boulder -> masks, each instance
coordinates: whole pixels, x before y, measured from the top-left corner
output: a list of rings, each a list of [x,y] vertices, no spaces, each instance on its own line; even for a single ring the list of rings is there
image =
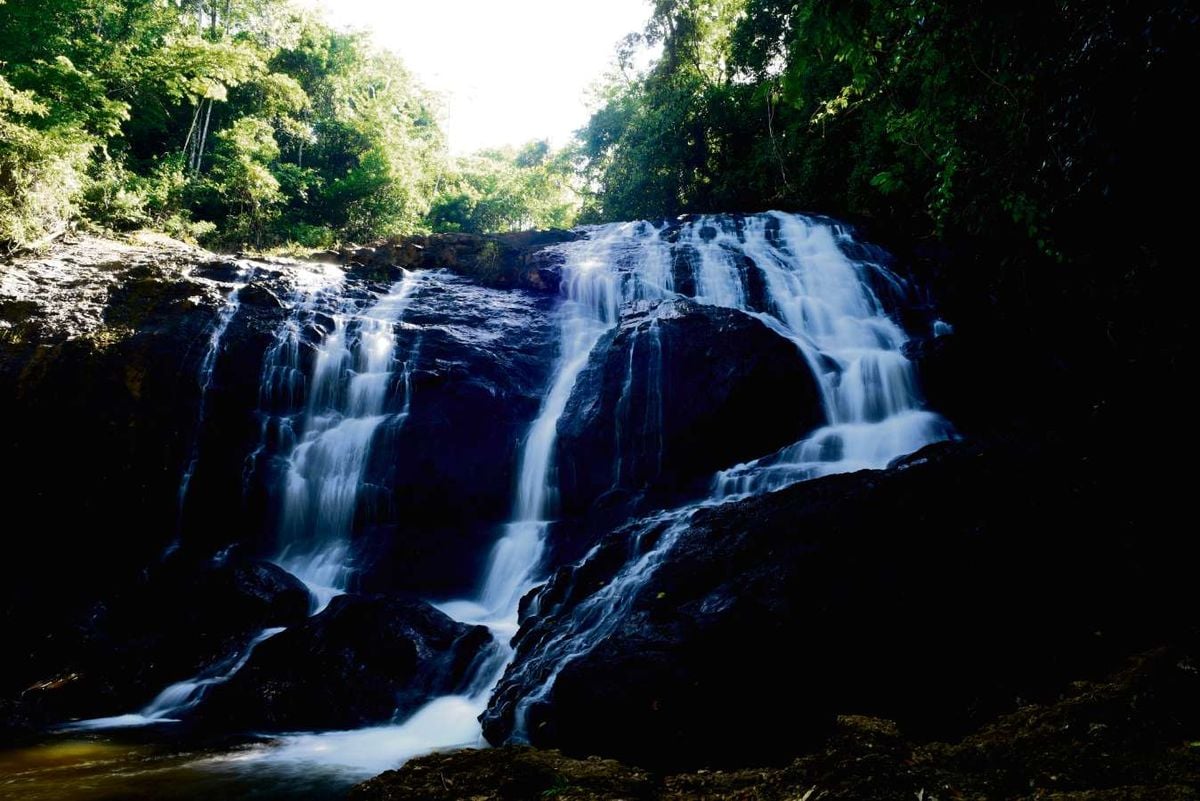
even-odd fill
[[[259,644],[243,668],[226,683],[212,687],[196,713],[199,724],[224,730],[289,731],[313,729],[341,729],[383,722],[411,713],[430,698],[466,689],[472,679],[480,657],[487,652],[492,637],[486,628],[458,623],[426,603],[380,596],[337,596],[323,612]]]
[[[606,493],[644,494],[659,504],[702,492],[717,471],[767,454],[796,441],[824,421],[820,391],[809,364],[798,348],[755,318],[740,311],[680,300],[664,302],[647,313],[629,316],[599,343],[576,383],[560,423],[556,458],[564,515],[583,515]]]
[[[889,469],[827,477],[740,502],[696,510],[690,520],[650,520],[623,528],[604,540],[579,567],[562,569],[527,603],[513,661],[482,719],[490,742],[505,743],[517,729],[535,745],[668,767],[768,762],[816,745],[828,734],[837,714],[870,714],[895,719],[916,737],[950,736],[1032,698],[1052,696],[1068,679],[1107,667],[1115,656],[1168,640],[1193,624],[1186,613],[1195,546],[1173,534],[1151,487],[1129,481],[1126,495],[1109,491],[1112,465],[1077,443],[1068,446],[950,443],[931,447]]]
[[[103,604],[97,604],[71,626],[47,632],[46,640],[58,648],[47,652],[35,680],[20,694],[18,705],[25,717],[48,724],[70,719],[101,717],[140,709],[167,685],[192,677],[224,661],[264,629],[303,623],[311,607],[310,593],[300,581],[276,565],[232,554],[216,559],[196,559],[181,553],[152,571],[143,583]]]

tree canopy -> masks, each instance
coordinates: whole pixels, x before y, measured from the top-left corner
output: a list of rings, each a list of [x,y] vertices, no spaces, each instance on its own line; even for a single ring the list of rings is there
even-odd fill
[[[222,244],[328,246],[338,242],[435,229],[483,231],[571,223],[575,204],[564,159],[537,142],[518,153],[487,153],[464,159],[451,158],[438,122],[438,98],[424,90],[398,59],[371,46],[362,35],[338,32],[282,0],[0,0],[0,201],[0,246],[29,245],[78,219],[116,230],[147,226]]]
[[[338,32],[283,0],[0,0],[0,246],[29,245],[80,219],[112,230],[148,226],[221,244],[322,246],[415,231],[491,231],[572,224],[582,195],[582,221],[598,221],[778,207],[881,220],[912,235],[1017,240],[1052,261],[1077,259],[1084,240],[1103,251],[1094,229],[1162,196],[1154,183],[1165,176],[1185,177],[1171,162],[1191,149],[1186,129],[1171,118],[1196,68],[1198,12],[1179,0],[1058,0],[1017,6],[985,0],[844,0],[656,0],[648,27],[622,43],[614,76],[601,87],[596,110],[570,150],[555,153],[544,142],[451,158],[439,122],[439,103],[395,57],[372,48],[360,35]],[[661,52],[648,68],[635,69],[636,54],[649,46]]]
[[[656,0],[648,28],[627,43],[622,68],[604,87],[597,110],[580,136],[581,162],[586,179],[585,219],[610,220],[710,211],[755,210],[773,206],[892,221],[913,235],[989,235],[1029,241],[1044,254],[1060,259],[1089,217],[1108,206],[1120,189],[1135,203],[1148,172],[1163,167],[1161,152],[1180,153],[1177,126],[1165,126],[1195,65],[1197,15],[1193,5],[1167,0],[1054,1],[1033,4],[932,0]],[[662,54],[645,73],[632,70],[628,55],[640,45],[660,45]]]

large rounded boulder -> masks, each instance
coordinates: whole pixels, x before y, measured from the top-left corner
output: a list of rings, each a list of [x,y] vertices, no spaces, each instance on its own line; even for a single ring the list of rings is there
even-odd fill
[[[233,654],[238,654],[262,629],[302,624],[311,610],[311,595],[298,579],[272,563],[250,559],[235,552],[212,559],[180,551],[149,572],[142,582],[103,603],[97,603],[67,626],[48,629],[44,639],[57,649],[44,654],[30,687],[20,695],[19,705],[26,717],[46,725],[73,719],[104,717],[139,710],[168,685],[216,670]]]
[[[688,300],[665,301],[646,313],[629,317],[598,344],[575,386],[558,429],[557,464],[563,510],[567,516],[583,514],[606,494],[641,494],[662,502],[695,493],[707,485],[716,471],[769,453],[797,440],[824,421],[820,391],[808,361],[795,344],[771,330],[760,319],[736,310],[704,305]]]
[[[916,737],[953,737],[1029,699],[1052,698],[1069,680],[1111,668],[1119,658],[1195,629],[1188,601],[1195,548],[1132,481],[1128,496],[1109,492],[1113,462],[1090,450],[993,444],[943,443],[901,460],[890,469],[825,477],[746,500],[632,523],[603,539],[578,566],[560,569],[543,589],[527,598],[514,659],[483,716],[485,735],[494,743],[521,740],[579,755],[601,755],[659,767],[768,763],[818,744],[840,714],[887,716]]]
[[[381,596],[337,596],[322,613],[267,639],[255,648],[245,665],[225,683],[213,686],[196,713],[201,724],[225,730],[286,731],[313,729],[341,729],[382,722],[411,713],[430,698],[466,689],[493,638],[485,627],[458,623],[426,603]]]

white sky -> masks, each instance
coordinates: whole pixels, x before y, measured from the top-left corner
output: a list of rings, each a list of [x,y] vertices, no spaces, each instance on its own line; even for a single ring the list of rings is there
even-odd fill
[[[651,0],[465,0],[307,0],[308,5],[319,7],[334,27],[369,31],[379,45],[397,53],[425,86],[441,94],[445,108],[443,123],[453,152],[463,154],[483,148],[546,138],[559,147],[588,120],[588,89],[612,66],[617,42],[628,33],[641,32],[649,16]]]

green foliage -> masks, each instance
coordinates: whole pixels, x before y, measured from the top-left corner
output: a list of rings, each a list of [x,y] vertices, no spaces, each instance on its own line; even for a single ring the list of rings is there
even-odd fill
[[[83,172],[96,142],[79,125],[66,122],[50,122],[50,108],[30,90],[17,90],[0,74],[0,250],[19,244],[32,244],[61,227],[64,221],[75,213],[77,197],[83,183]]]
[[[484,233],[539,228],[569,227],[576,216],[577,198],[573,183],[573,169],[569,152],[552,152],[548,141],[533,141],[518,149],[487,150],[470,157],[458,159],[443,178],[443,186],[429,214],[430,226],[436,231]]]
[[[622,70],[603,88],[598,109],[579,136],[585,188],[583,218],[606,220],[732,209],[803,208],[885,220],[912,233],[1020,240],[1059,260],[1083,219],[1105,206],[1117,165],[1128,165],[1129,183],[1141,183],[1132,164],[1142,156],[1127,142],[1137,130],[1130,114],[1152,118],[1188,63],[1194,69],[1196,14],[1186,4],[1169,0],[1078,3],[1069,0],[1013,6],[983,2],[860,0],[658,0],[645,34],[630,41],[662,44],[662,56],[644,73],[631,72],[629,46],[622,55]]]
[[[336,32],[284,0],[181,0],[170,3],[116,0],[24,0],[0,5],[0,184],[0,247],[29,245],[81,218],[113,231],[149,226],[217,245],[328,247],[335,243],[431,229],[493,231],[528,225],[565,225],[571,221],[570,164],[540,142],[521,151],[461,160],[449,158],[437,119],[437,103],[393,56],[375,51],[362,36]]]
[[[278,207],[284,200],[280,182],[270,167],[281,156],[273,128],[267,121],[254,117],[243,117],[234,122],[231,126],[217,134],[213,168],[207,185],[231,210],[227,230],[236,240],[262,245],[267,227],[278,214]]]

